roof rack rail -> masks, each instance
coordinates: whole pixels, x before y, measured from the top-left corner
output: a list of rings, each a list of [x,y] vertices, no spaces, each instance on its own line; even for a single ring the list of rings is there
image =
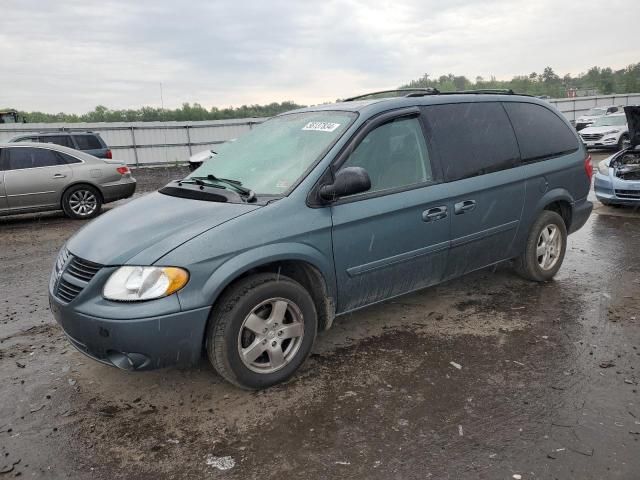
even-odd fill
[[[513,95],[517,94],[511,89],[477,89],[473,90],[451,91],[444,92],[440,92],[440,94],[447,94],[451,95],[460,94],[494,94]]]
[[[437,89],[433,88],[409,88],[405,89],[395,89],[378,91],[365,94],[348,98],[342,101],[347,102],[358,100],[376,95],[380,95],[388,93],[405,93],[404,97],[415,97],[429,95],[436,95],[441,93]]]

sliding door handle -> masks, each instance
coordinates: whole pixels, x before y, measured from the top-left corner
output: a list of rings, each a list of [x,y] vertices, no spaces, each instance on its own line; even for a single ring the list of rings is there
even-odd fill
[[[464,200],[466,201],[459,202],[454,205],[454,212],[456,215],[463,214],[470,211],[474,210],[476,205],[476,201],[474,200]]]
[[[447,206],[439,206],[441,207],[436,207],[428,209],[422,213],[422,220],[426,222],[430,222],[439,220],[447,217]]]

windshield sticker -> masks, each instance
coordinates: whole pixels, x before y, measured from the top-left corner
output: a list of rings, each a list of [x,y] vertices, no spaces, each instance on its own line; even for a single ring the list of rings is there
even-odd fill
[[[314,131],[333,132],[341,125],[337,123],[323,122],[315,122],[310,122],[305,125],[301,130],[308,131]]]

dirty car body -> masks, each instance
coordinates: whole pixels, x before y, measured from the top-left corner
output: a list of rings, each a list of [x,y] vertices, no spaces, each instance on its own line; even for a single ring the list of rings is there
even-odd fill
[[[244,388],[260,388],[289,379],[309,354],[316,332],[330,327],[334,317],[507,260],[518,259],[521,271],[534,280],[546,280],[558,270],[566,247],[562,240],[585,223],[592,209],[587,199],[591,175],[589,158],[574,129],[550,104],[532,97],[482,94],[425,95],[352,101],[303,109],[272,118],[241,138],[188,177],[101,216],[68,240],[52,272],[49,290],[52,312],[73,344],[84,353],[104,363],[130,370],[196,364],[204,353],[226,379]]]
[[[594,187],[596,196],[604,205],[640,205],[640,106],[628,106],[624,108],[627,119],[629,134],[629,147],[600,162],[595,176]]]

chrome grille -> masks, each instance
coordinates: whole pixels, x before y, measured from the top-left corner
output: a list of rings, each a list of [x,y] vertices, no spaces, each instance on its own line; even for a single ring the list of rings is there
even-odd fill
[[[102,266],[98,264],[84,260],[74,256],[73,255],[70,261],[67,266],[66,272],[75,277],[86,282],[89,282],[101,268]]]
[[[75,299],[77,295],[81,292],[83,288],[70,283],[65,280],[66,279],[61,278],[57,286],[56,296],[62,300],[68,303]]]
[[[584,139],[582,140],[591,141],[595,141],[600,140],[603,136],[603,134],[586,134],[581,133],[580,136]]]
[[[56,261],[53,278],[55,283],[53,289],[55,296],[64,302],[68,303],[75,299],[103,266],[72,255],[65,247],[60,253]]]

